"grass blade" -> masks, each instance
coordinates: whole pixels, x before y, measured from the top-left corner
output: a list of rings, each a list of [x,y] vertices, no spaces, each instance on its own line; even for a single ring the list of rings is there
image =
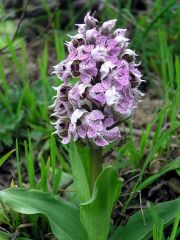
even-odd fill
[[[15,153],[15,149],[11,150],[11,151],[7,153],[3,156],[0,158],[0,168],[2,166],[7,159],[11,156],[14,151]]]

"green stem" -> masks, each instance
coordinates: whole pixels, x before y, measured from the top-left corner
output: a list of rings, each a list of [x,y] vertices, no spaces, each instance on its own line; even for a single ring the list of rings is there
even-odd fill
[[[96,147],[92,145],[90,145],[90,161],[89,165],[90,163],[89,172],[90,170],[89,175],[89,180],[90,192],[92,193],[94,186],[96,180],[102,170],[102,148],[100,147]]]

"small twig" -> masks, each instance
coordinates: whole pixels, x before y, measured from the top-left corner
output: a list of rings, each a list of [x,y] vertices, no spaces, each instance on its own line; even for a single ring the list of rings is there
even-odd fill
[[[57,6],[52,15],[52,16],[44,30],[44,31],[41,32],[38,36],[28,43],[27,42],[26,47],[29,47],[43,36],[43,34],[45,34],[49,29],[52,23],[52,19],[53,20],[58,9],[59,4],[58,6],[57,4]],[[7,47],[6,45],[4,48],[0,49],[0,53],[3,54],[9,53],[6,51],[5,53],[4,51]],[[17,48],[14,50],[17,51],[21,50],[21,47]],[[28,1],[30,0],[26,0]],[[22,23],[22,20],[21,21]],[[17,36],[17,33],[16,34]]]
[[[132,205],[128,207],[127,210],[137,210],[141,209],[139,205],[138,206],[136,205]],[[143,206],[142,205],[142,209],[147,209],[147,205]]]
[[[139,192],[132,192],[128,193],[120,194],[120,196],[127,196],[131,194],[137,194]]]
[[[22,13],[16,29],[14,34],[11,40],[13,43],[14,41],[15,40],[21,25],[22,21],[23,21],[26,10],[29,3],[29,0],[27,0],[23,9],[23,12]],[[8,46],[7,44],[6,46],[1,49],[0,48],[0,53],[2,53]]]
[[[133,170],[129,170],[122,174],[125,175],[126,175],[130,173],[136,172],[140,172],[142,170],[140,169],[131,169]]]
[[[16,30],[12,39],[12,41],[14,41],[17,35],[21,25],[22,21],[23,21],[26,10],[29,3],[29,0],[27,0],[24,6],[23,11],[21,15],[20,19],[17,26]]]
[[[76,190],[69,190],[61,189],[60,188],[59,193],[68,192],[76,192]]]
[[[30,227],[34,226],[32,225],[34,224],[27,223],[23,224],[20,224],[18,227],[18,229]]]
[[[130,182],[136,178],[140,176],[140,173],[136,175],[131,178],[124,183],[125,184],[129,183]]]
[[[48,23],[48,24],[42,33],[40,33],[37,37],[27,44],[28,48],[30,46],[39,39],[40,39],[43,34],[47,32],[50,27],[52,23],[52,19],[53,20],[58,9],[59,5],[58,4],[54,11],[51,18]]]
[[[143,132],[142,130],[138,129],[133,129],[132,131],[134,135],[139,136],[139,137],[142,136]],[[122,133],[126,133],[129,134],[130,133],[130,129],[127,127],[123,127],[125,128],[120,128],[120,130]],[[150,132],[149,137],[152,138],[153,138],[155,133],[154,132]]]
[[[0,226],[0,229],[5,232],[8,233],[10,232],[8,231],[4,228]]]
[[[142,203],[141,191],[137,191],[139,192],[140,206],[140,209],[142,214],[144,226],[146,226],[146,224],[143,210]]]
[[[20,235],[20,232],[17,230],[12,234],[11,239],[12,240],[16,240],[19,235]]]
[[[44,7],[40,6],[36,6],[26,11],[25,16],[26,19],[31,18],[38,17],[46,14],[46,9],[45,11]],[[10,15],[8,16],[4,19],[0,18],[0,20],[10,20],[10,21],[14,20],[18,18],[17,13],[18,13],[23,10],[22,9],[18,9],[18,10],[14,12],[17,14]],[[58,6],[59,8],[60,3],[57,3],[53,4],[49,4],[49,7],[50,11],[54,11]]]
[[[70,179],[69,181],[63,184],[62,183],[61,190],[65,190],[67,188],[73,183],[73,179]]]
[[[63,184],[62,185],[60,189],[58,190],[58,194],[61,194],[63,192],[75,192],[75,190],[65,190],[73,183],[73,179],[70,179],[69,181]]]

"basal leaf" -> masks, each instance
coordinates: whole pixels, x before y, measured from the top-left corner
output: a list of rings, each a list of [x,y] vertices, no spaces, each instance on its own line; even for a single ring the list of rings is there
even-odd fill
[[[75,185],[77,193],[81,202],[84,202],[89,200],[90,198],[90,192],[87,178],[84,167],[77,149],[75,142],[71,141],[69,153],[70,161],[72,170],[73,178]]]
[[[86,234],[80,222],[79,209],[75,206],[59,197],[49,193],[45,193],[40,191],[35,190],[21,189],[17,189],[7,189],[0,192],[0,201],[8,205],[12,209],[17,212],[25,214],[44,214],[48,219],[50,223],[52,231],[56,238],[60,240],[83,240],[87,239]]]
[[[9,240],[9,234],[5,232],[1,231],[0,232],[0,239],[3,240]]]
[[[144,225],[142,213],[140,212],[136,213],[132,216],[130,218],[128,222],[125,226],[119,227],[115,232],[111,238],[111,240],[145,240],[149,239],[152,235],[153,224],[153,220],[151,212],[151,209],[147,209],[143,211],[144,213],[145,225]],[[156,210],[159,217],[164,225],[169,225],[176,216],[178,212],[179,210],[180,212],[180,198],[178,198],[178,199],[162,203],[157,204],[157,206],[153,206]]]
[[[106,167],[99,176],[95,184],[95,186],[93,192],[92,197],[89,202],[83,203],[81,204],[80,209],[80,215],[81,221],[85,228],[88,234],[88,240],[107,240],[108,235],[109,231],[111,215],[113,206],[119,195],[120,194],[121,184],[120,180],[118,178],[118,174],[116,170],[111,167]]]
[[[12,239],[12,238],[11,234],[6,232],[0,231],[0,240],[8,240]],[[33,239],[22,237],[16,237],[16,240],[31,240]]]

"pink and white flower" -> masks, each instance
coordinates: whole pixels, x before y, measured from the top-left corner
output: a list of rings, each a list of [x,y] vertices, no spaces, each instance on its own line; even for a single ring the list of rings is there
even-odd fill
[[[67,58],[55,66],[53,73],[57,75],[63,82],[59,87],[55,88],[57,92],[56,98],[52,107],[54,107],[54,112],[51,116],[57,119],[54,124],[56,129],[55,133],[60,137],[63,143],[68,144],[71,138],[75,141],[79,139],[103,147],[117,140],[121,137],[118,122],[123,121],[131,116],[138,103],[143,95],[138,88],[142,81],[142,75],[135,62],[136,55],[134,51],[128,48],[129,40],[125,35],[126,29],[118,28],[113,32],[116,23],[116,19],[111,20],[104,22],[100,27],[97,19],[88,12],[84,19],[84,24],[77,24],[78,28],[78,33],[74,36],[70,36],[70,41],[66,43],[68,54]],[[74,85],[70,84],[71,77],[78,79]]]

